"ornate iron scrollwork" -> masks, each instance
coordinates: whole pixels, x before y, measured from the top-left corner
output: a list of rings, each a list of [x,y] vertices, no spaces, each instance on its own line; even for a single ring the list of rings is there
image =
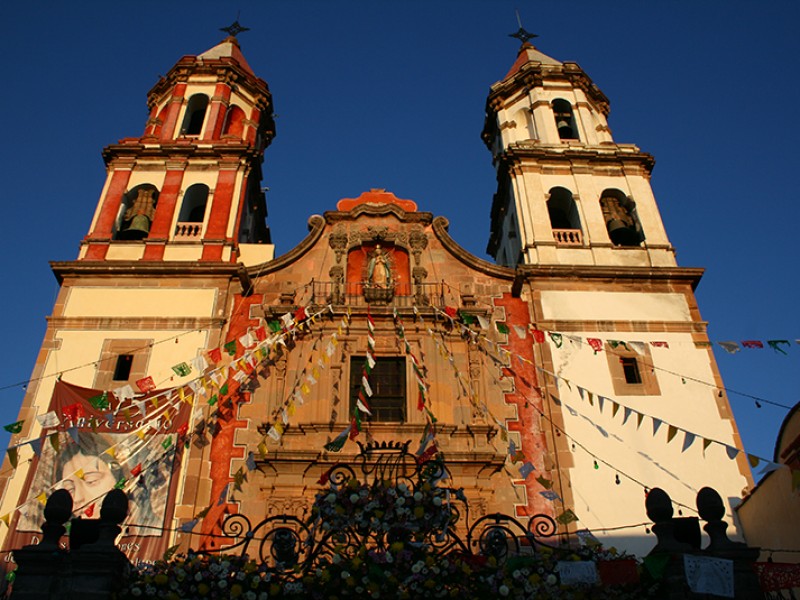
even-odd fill
[[[310,516],[304,520],[290,515],[271,516],[252,526],[246,516],[238,514],[228,516],[223,525],[223,534],[233,542],[217,550],[227,552],[239,549],[242,555],[253,555],[254,543],[257,548],[257,558],[273,571],[287,573],[294,571],[299,578],[322,564],[353,557],[365,547],[388,551],[399,544],[423,548],[442,557],[454,552],[463,555],[492,557],[499,563],[520,552],[523,545],[533,552],[537,544],[544,545],[538,538],[551,537],[557,532],[557,525],[551,516],[541,514],[531,517],[527,526],[511,516],[499,513],[489,514],[470,522],[468,505],[463,490],[451,487],[451,478],[444,462],[437,458],[421,463],[408,450],[409,443],[390,442],[363,444],[359,442],[360,452],[354,464],[336,463],[321,478],[323,486],[316,496]],[[463,513],[466,523],[460,524]]]

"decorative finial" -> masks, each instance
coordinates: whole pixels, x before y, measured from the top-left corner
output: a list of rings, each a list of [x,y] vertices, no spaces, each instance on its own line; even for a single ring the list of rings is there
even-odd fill
[[[519,27],[518,31],[512,34],[509,34],[509,37],[515,38],[520,40],[523,45],[529,40],[538,37],[538,35],[529,32],[523,28],[519,12],[516,8],[515,11]]]
[[[241,25],[238,21],[238,13],[237,18],[232,25],[224,28],[220,28],[220,31],[226,32],[229,36],[236,37],[240,33],[251,30],[250,29]]]

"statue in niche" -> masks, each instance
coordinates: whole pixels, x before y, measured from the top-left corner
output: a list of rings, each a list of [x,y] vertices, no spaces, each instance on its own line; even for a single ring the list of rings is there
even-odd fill
[[[365,298],[370,302],[381,301],[386,302],[390,301],[394,294],[394,284],[395,284],[390,255],[377,243],[375,248],[368,256],[364,289]]]

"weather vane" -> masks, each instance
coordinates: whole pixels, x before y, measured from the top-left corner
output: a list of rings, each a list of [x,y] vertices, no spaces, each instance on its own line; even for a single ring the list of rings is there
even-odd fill
[[[250,29],[241,25],[238,20],[239,16],[237,12],[237,17],[233,24],[229,26],[224,28],[220,28],[220,31],[226,32],[229,36],[236,37],[240,33],[251,30]]]
[[[527,42],[531,39],[538,37],[538,35],[529,32],[523,28],[518,10],[516,8],[515,11],[519,27],[518,31],[512,34],[509,34],[509,37],[515,38],[520,40],[523,44]]]

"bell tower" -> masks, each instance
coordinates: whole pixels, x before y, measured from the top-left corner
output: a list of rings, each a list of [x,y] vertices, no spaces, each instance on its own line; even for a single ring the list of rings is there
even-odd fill
[[[272,97],[266,83],[255,75],[242,54],[237,39],[232,36],[198,56],[184,56],[154,86],[147,96],[150,113],[142,136],[125,138],[103,150],[108,175],[88,234],[82,243],[78,260],[92,261],[105,260],[239,262],[254,264],[272,259],[274,251],[266,221],[266,200],[260,186],[263,152],[274,136]]]
[[[571,264],[605,266],[675,266],[674,252],[667,238],[649,182],[655,159],[634,145],[615,143],[608,125],[609,101],[577,63],[558,61],[544,54],[526,40],[534,35],[516,34],[523,42],[513,65],[503,79],[491,86],[486,106],[486,117],[482,137],[492,154],[498,185],[491,209],[491,231],[487,251],[500,264],[513,267],[520,263],[546,265]]]

